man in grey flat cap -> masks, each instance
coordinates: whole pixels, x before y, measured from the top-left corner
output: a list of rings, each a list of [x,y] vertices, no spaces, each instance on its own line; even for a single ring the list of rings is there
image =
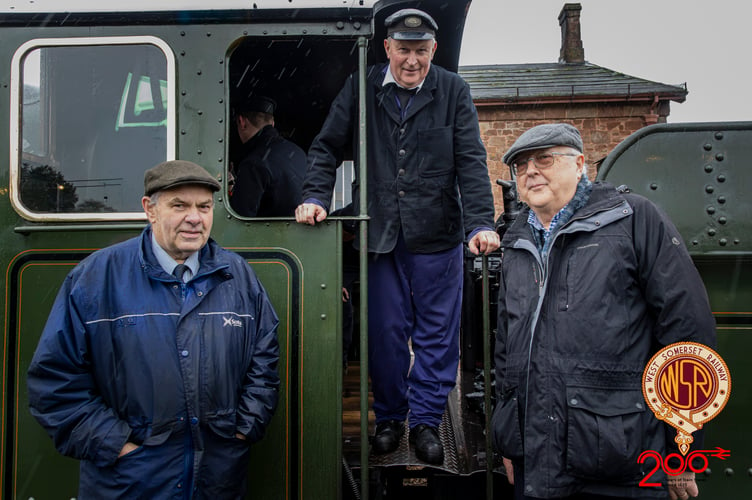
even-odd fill
[[[214,208],[213,193],[220,189],[220,183],[199,165],[188,161],[177,160],[161,163],[145,173],[145,192],[141,203],[150,223],[139,236],[92,253],[71,271],[61,287],[27,373],[31,414],[43,425],[62,454],[80,460],[79,498],[243,498],[246,490],[246,476],[251,444],[262,438],[279,399],[277,317],[265,291],[244,258],[222,248],[210,238]]]
[[[698,494],[693,472],[668,479],[660,468],[652,477],[664,487],[640,487],[640,482],[654,464],[637,462],[644,450],[655,450],[663,456],[678,452],[674,429],[658,419],[648,409],[642,394],[642,374],[650,358],[662,347],[682,340],[715,346],[715,324],[702,281],[674,225],[652,202],[625,189],[588,181],[580,132],[568,123],[538,125],[522,134],[503,157],[515,178],[520,199],[528,205],[504,235],[495,356],[497,403],[491,423],[495,446],[504,459],[509,481],[515,485],[515,499],[550,498],[580,500],[641,498],[684,499]],[[702,447],[702,437],[695,433],[694,447]]]
[[[476,112],[468,86],[458,75],[432,64],[438,26],[428,13],[415,9],[402,9],[386,18],[387,37],[383,43],[389,63],[368,67],[366,88],[368,189],[369,369],[372,383],[376,429],[372,449],[376,454],[396,451],[409,421],[409,438],[419,459],[432,464],[441,464],[445,458],[438,432],[450,390],[454,387],[458,368],[464,243],[474,255],[496,251],[500,240],[494,229],[494,204]],[[313,225],[326,219],[329,210],[336,169],[358,126],[358,77],[352,75],[334,101],[326,121],[309,150],[307,174],[302,193],[304,202],[296,210],[296,221]],[[360,213],[358,191],[353,193],[353,213]],[[410,340],[414,354],[414,362],[411,369]]]

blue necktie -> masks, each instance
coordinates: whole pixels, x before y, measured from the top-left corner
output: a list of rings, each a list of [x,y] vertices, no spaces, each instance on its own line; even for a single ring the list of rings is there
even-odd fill
[[[180,281],[185,281],[184,276],[185,272],[189,270],[188,266],[187,266],[183,264],[178,264],[174,269],[172,274],[177,277]]]

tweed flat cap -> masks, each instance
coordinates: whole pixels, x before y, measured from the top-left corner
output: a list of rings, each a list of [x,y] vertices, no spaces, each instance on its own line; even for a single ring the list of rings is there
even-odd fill
[[[520,153],[540,149],[558,146],[566,146],[571,147],[581,152],[583,151],[583,144],[581,136],[579,132],[574,126],[564,123],[556,123],[552,124],[544,124],[536,126],[524,132],[514,143],[503,157],[503,162],[508,165]]]
[[[221,186],[219,182],[213,177],[202,167],[192,162],[183,160],[171,160],[159,164],[145,172],[144,181],[145,195],[150,196],[158,191],[169,189],[182,185],[195,184],[202,185],[215,192],[220,190]]]
[[[397,40],[427,40],[434,39],[438,27],[434,19],[427,13],[418,9],[402,9],[387,17],[384,24],[387,28],[387,36]]]

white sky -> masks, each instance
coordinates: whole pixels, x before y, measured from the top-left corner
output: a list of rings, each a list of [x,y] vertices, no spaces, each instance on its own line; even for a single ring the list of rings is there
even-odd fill
[[[637,77],[668,84],[687,84],[689,92],[685,103],[671,103],[669,122],[752,120],[752,90],[749,85],[752,69],[749,35],[752,18],[752,3],[745,0],[578,0],[582,6],[581,25],[585,59],[591,63]],[[560,34],[558,15],[567,0],[473,0],[466,25],[460,65],[557,62],[559,56]],[[130,0],[121,3],[131,10],[160,8],[171,5],[181,9],[200,8],[221,8],[225,6],[250,6],[255,2],[259,7],[322,4],[331,6],[357,4],[356,0],[194,0]],[[121,2],[114,0],[0,0],[0,10],[25,11],[61,10],[61,5],[70,10],[100,10]]]

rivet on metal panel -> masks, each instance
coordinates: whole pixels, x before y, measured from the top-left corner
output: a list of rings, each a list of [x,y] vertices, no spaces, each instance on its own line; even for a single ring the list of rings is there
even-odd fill
[[[715,134],[715,138],[718,140],[722,140],[724,136],[723,132],[716,132]]]
[[[344,28],[344,23],[342,21],[338,21],[336,24],[336,28],[339,30],[345,29]]]
[[[321,318],[322,320],[326,320],[327,319],[327,315],[325,314],[321,314]]]
[[[706,185],[705,188],[706,193],[713,193],[715,189],[714,186],[710,185]]]
[[[712,149],[712,145],[709,143],[705,143],[703,147],[706,151],[710,151]]]
[[[722,217],[719,217],[718,221],[720,224],[725,225],[727,222],[727,218],[724,216],[720,216]]]
[[[650,189],[652,190],[656,190],[658,189],[658,185],[655,183],[651,183],[650,185]]]
[[[321,289],[326,289],[327,287],[328,286],[324,283],[323,283],[320,285]]]
[[[715,159],[718,161],[723,161],[725,157],[723,153],[718,153],[717,155],[716,153]]]
[[[721,174],[717,176],[717,181],[720,183],[722,183],[726,181],[726,176],[722,174]]]
[[[724,473],[725,475],[730,477],[733,476],[734,472],[732,468],[726,468],[724,471]]]
[[[707,213],[712,215],[713,214],[717,211],[716,210],[714,206],[709,206],[705,208]]]
[[[707,233],[708,235],[713,236],[716,234],[716,230],[713,228],[708,228]]]
[[[721,238],[719,241],[719,245],[722,246],[726,246],[728,244],[728,240],[725,238]]]
[[[738,239],[734,239],[733,243],[735,244],[733,245],[738,245],[740,242],[741,241],[737,238]]]
[[[707,163],[704,167],[704,170],[708,173],[712,172],[714,168],[712,165],[708,164]]]

